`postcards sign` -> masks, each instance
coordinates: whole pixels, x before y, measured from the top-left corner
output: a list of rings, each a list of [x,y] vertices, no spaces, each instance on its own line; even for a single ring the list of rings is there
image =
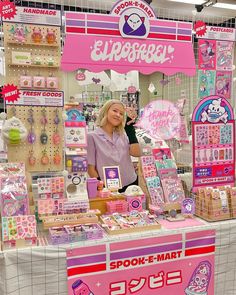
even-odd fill
[[[138,1],[120,1],[116,3],[112,10],[110,15],[82,13],[76,13],[70,12],[66,13],[66,38],[62,60],[62,70],[67,71],[73,71],[79,68],[85,68],[94,72],[99,72],[104,70],[111,69],[121,73],[125,73],[131,70],[137,70],[144,74],[149,74],[158,71],[165,73],[167,75],[172,75],[178,72],[181,72],[191,76],[195,74],[195,64],[192,43],[192,23],[163,20],[156,19],[154,11],[146,2],[140,0]],[[184,52],[184,60],[182,57]]]

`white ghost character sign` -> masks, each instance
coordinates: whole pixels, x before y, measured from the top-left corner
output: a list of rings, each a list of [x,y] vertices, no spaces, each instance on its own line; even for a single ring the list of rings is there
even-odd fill
[[[221,98],[217,98],[219,99],[212,100],[212,102],[208,105],[208,109],[202,112],[201,117],[201,121],[204,123],[206,121],[213,123],[217,123],[221,121],[224,123],[227,123],[228,119],[228,114],[224,106],[224,103]]]

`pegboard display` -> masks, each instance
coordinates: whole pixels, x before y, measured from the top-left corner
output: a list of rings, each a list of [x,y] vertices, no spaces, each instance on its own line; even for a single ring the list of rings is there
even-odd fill
[[[19,159],[25,163],[27,171],[58,171],[63,170],[63,157],[64,135],[64,130],[62,122],[62,108],[48,107],[47,108],[41,107],[19,106],[16,107],[8,106],[8,117],[12,117],[14,115],[21,120],[27,129],[28,132],[26,142],[16,146],[8,145],[8,157],[11,162],[18,162]],[[29,139],[30,132],[35,135],[35,140]],[[47,142],[43,144],[43,134],[46,134],[47,138]],[[59,120],[60,122],[57,126],[54,120]],[[35,164],[30,163],[30,155],[31,157],[31,161],[35,160]],[[30,122],[33,118],[32,130]],[[43,120],[48,121],[44,126]],[[46,158],[42,159],[45,155],[48,157],[48,161]]]
[[[62,118],[63,102],[59,104],[52,103],[51,106],[47,106],[42,103],[34,103],[33,98],[37,99],[37,94],[43,96],[43,92],[48,94],[54,91],[58,95],[58,90],[62,90],[62,79],[60,70],[61,48],[61,34],[60,27],[35,25],[16,23],[3,23],[5,53],[6,75],[6,83],[17,85],[23,93],[26,92],[31,98],[23,100],[25,104],[18,105],[18,102],[13,105],[7,105],[7,115],[8,119],[14,116],[21,120],[27,130],[27,136],[26,141],[18,145],[8,145],[8,159],[12,162],[21,160],[25,162],[27,171],[58,171],[63,170],[63,164],[64,158],[63,154],[64,138],[63,122]],[[50,105],[48,102],[55,98],[46,98],[45,104]]]
[[[60,35],[60,28],[47,26],[18,24],[12,23],[4,23],[3,26],[4,37],[5,57],[6,69],[7,83],[13,83],[21,88],[58,90],[62,88],[61,81],[61,72],[59,71],[61,54]],[[42,79],[36,78],[38,77],[42,77]]]

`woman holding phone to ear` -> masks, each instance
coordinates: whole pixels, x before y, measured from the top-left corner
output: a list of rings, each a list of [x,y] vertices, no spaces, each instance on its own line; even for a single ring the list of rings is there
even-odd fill
[[[108,100],[100,110],[96,123],[97,127],[95,131],[88,134],[88,173],[90,177],[94,177],[103,180],[103,166],[119,166],[122,184],[122,188],[119,192],[124,192],[129,185],[138,185],[138,178],[131,160],[131,156],[137,157],[141,156],[141,153],[138,141],[136,137],[135,130],[133,125],[136,117],[136,112],[131,108],[126,109],[122,102],[118,100]],[[127,112],[127,118],[126,115],[126,110]]]

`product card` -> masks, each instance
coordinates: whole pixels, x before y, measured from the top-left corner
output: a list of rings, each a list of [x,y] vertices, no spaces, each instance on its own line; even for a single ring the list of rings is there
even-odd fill
[[[19,65],[30,65],[32,63],[31,58],[31,54],[30,52],[26,52],[12,51],[12,64]]]

